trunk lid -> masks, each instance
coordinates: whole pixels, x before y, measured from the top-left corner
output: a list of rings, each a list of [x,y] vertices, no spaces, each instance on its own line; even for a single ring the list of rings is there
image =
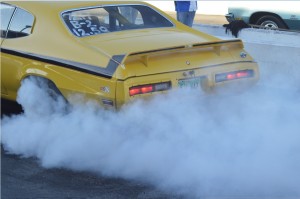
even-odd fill
[[[239,40],[230,40],[224,41],[209,35],[197,31],[185,32],[184,31],[166,28],[167,29],[154,29],[138,30],[105,34],[101,35],[101,36],[89,37],[85,40],[86,44],[92,46],[97,49],[101,49],[101,52],[111,57],[115,55],[124,55],[123,60],[115,60],[119,66],[116,71],[115,76],[118,79],[126,79],[130,77],[149,75],[154,74],[169,73],[173,71],[177,71],[193,69],[237,61],[247,61],[252,60],[250,56],[243,58],[240,57],[240,52],[243,51],[243,43]]]
[[[168,48],[179,46],[212,41],[220,41],[220,39],[214,37],[194,30],[190,32],[183,31],[179,29],[169,28],[162,28],[158,29],[153,29],[133,30],[123,31],[105,34],[98,35],[82,38],[82,40],[84,43],[92,48],[96,47],[100,49],[110,55],[115,55],[126,54],[134,52],[140,52],[153,50],[157,49]]]

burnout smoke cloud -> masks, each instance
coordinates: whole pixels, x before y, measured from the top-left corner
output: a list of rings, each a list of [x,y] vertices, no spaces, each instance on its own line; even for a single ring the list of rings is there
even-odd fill
[[[63,101],[54,101],[48,96],[42,87],[38,87],[33,80],[24,81],[18,94],[18,101],[23,105],[25,113],[17,116],[7,117],[2,120],[2,144],[7,152],[21,155],[25,157],[38,157],[42,166],[47,168],[60,167],[77,171],[90,171],[98,174],[137,180],[150,183],[164,190],[184,194],[191,197],[208,196],[272,196],[285,195],[300,196],[300,130],[299,126],[300,110],[299,93],[281,92],[260,88],[253,88],[251,91],[234,96],[223,95],[217,96],[206,96],[194,90],[182,90],[166,95],[156,97],[149,101],[139,101],[125,106],[118,112],[105,111],[92,102],[75,106],[66,114]]]

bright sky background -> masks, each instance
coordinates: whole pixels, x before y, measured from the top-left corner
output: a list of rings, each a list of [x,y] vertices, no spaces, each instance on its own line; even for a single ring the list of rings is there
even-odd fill
[[[213,14],[220,15],[227,14],[228,4],[230,2],[226,1],[198,1],[198,9],[197,13],[202,14]],[[175,1],[145,1],[149,3],[150,3],[159,8],[165,11],[175,11],[174,2]]]
[[[293,10],[299,10],[300,8],[300,1],[295,0],[293,1],[277,1],[279,0],[271,1],[226,1],[204,0],[198,0],[198,9],[197,13],[200,14],[222,15],[224,15],[228,13],[228,6],[240,6],[253,7],[258,5],[259,3],[259,7],[269,8],[273,8],[275,7],[278,9],[282,9],[290,11]],[[174,3],[175,2],[170,0],[160,1],[153,0],[151,1],[145,1],[149,3],[150,3],[159,8],[165,11],[175,11]]]

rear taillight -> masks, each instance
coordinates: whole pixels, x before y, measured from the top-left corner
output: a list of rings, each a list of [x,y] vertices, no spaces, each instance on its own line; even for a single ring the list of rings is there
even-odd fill
[[[241,71],[236,71],[224,73],[218,74],[215,75],[215,80],[216,82],[220,82],[232,80],[244,78],[249,78],[254,76],[254,71],[252,70],[239,70]]]
[[[162,82],[164,83],[159,83],[143,85],[136,86],[129,88],[129,95],[132,96],[140,94],[144,94],[154,92],[168,90],[171,88],[171,82]]]

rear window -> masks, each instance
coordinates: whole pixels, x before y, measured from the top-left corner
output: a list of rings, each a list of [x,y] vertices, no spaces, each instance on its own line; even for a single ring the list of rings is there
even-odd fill
[[[169,20],[160,14],[156,11],[149,7],[141,5],[120,5],[116,6],[108,6],[92,8],[76,10],[68,11],[61,14],[67,26],[73,34],[79,37],[83,37],[88,36],[106,33],[120,31],[136,29],[157,28],[168,27],[172,27],[173,25]]]

